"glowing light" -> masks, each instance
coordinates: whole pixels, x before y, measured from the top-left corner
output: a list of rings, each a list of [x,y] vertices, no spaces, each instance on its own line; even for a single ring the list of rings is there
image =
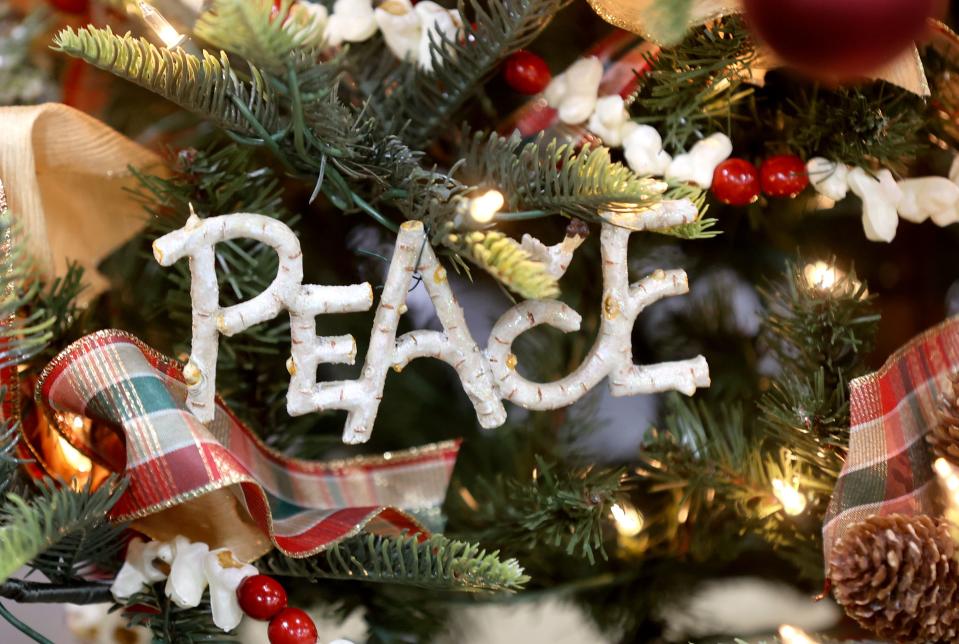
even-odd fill
[[[801,629],[790,625],[781,625],[778,630],[779,636],[784,644],[819,644]]]
[[[951,464],[945,458],[937,458],[934,463],[934,468],[938,476],[940,481],[946,488],[950,494],[950,496],[954,501],[959,488],[959,475]]]
[[[627,537],[632,537],[637,535],[642,531],[644,524],[644,517],[638,510],[629,504],[624,503],[622,504],[614,504],[611,508],[611,513],[616,524],[616,528],[620,535]]]
[[[823,261],[817,261],[804,267],[804,275],[809,286],[823,290],[831,290],[843,276],[843,273],[836,268]]]
[[[800,493],[798,489],[798,485],[790,485],[778,478],[772,481],[773,491],[774,494],[781,504],[786,514],[793,516],[801,514],[806,507],[807,503],[805,496]]]
[[[173,48],[180,44],[186,37],[178,33],[174,27],[152,6],[142,0],[139,0],[138,5],[141,14],[145,22],[154,32],[167,48]]]
[[[493,189],[479,196],[472,198],[469,203],[469,213],[471,218],[478,223],[487,223],[491,221],[496,213],[500,211],[505,203],[505,199],[502,193],[497,190]]]
[[[74,470],[78,473],[89,473],[92,469],[92,461],[86,456],[73,447],[65,438],[59,436],[59,448],[62,454],[64,461]]]

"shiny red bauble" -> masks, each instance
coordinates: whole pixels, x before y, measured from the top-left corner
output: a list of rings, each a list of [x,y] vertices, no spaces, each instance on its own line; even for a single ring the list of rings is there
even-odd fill
[[[759,173],[755,165],[743,159],[733,158],[724,161],[715,168],[711,189],[714,196],[722,202],[729,205],[743,206],[753,203],[758,199],[760,192],[760,186]]]
[[[268,637],[270,644],[315,644],[318,639],[318,633],[315,624],[308,614],[298,608],[285,608],[272,618],[268,627]]]
[[[763,192],[769,197],[794,197],[801,193],[809,184],[808,174],[804,162],[796,155],[780,155],[767,158],[760,167],[760,180]]]
[[[906,51],[925,31],[928,18],[934,15],[937,9],[937,0],[744,0],[745,16],[752,30],[785,62],[817,78],[836,81],[867,75]]]
[[[241,582],[236,591],[240,607],[246,615],[258,620],[268,620],[272,618],[287,606],[287,595],[285,589],[274,579],[266,575],[259,574],[248,577]]]
[[[504,77],[509,86],[521,94],[533,95],[545,90],[552,78],[550,70],[546,63],[540,56],[524,50],[519,50],[510,55],[504,63]]]
[[[90,0],[47,0],[48,4],[55,9],[64,13],[77,14],[83,14],[87,13],[90,4]]]

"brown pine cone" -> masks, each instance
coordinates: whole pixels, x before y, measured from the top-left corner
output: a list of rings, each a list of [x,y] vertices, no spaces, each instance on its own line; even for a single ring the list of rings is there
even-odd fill
[[[950,384],[944,391],[939,410],[939,421],[927,434],[927,440],[936,457],[946,458],[954,466],[959,467],[959,372],[952,377]]]
[[[872,517],[853,526],[833,548],[829,563],[829,574],[835,597],[849,615],[865,628],[874,632],[884,639],[897,642],[956,642],[959,638],[959,564],[954,557],[956,548],[944,521],[926,516],[889,515]]]

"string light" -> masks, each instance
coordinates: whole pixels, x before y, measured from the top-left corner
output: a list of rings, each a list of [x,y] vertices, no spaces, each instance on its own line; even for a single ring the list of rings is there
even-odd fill
[[[185,36],[177,32],[175,28],[152,6],[142,0],[139,0],[138,5],[141,14],[145,22],[154,32],[167,48],[173,48],[181,44],[185,38]]]
[[[809,286],[823,290],[831,290],[843,276],[843,273],[833,266],[821,260],[804,266],[804,275]]]
[[[945,458],[937,458],[934,463],[934,468],[941,486],[945,489],[946,502],[945,517],[949,523],[949,532],[955,542],[959,543],[959,473]]]
[[[65,462],[78,473],[84,474],[89,473],[92,469],[92,461],[90,459],[75,448],[65,439],[61,436],[59,439],[59,448]]]
[[[470,217],[477,223],[489,223],[493,218],[502,208],[505,203],[505,199],[502,193],[495,189],[491,189],[481,195],[470,199],[468,209]]]
[[[807,503],[805,496],[800,493],[798,489],[798,485],[790,485],[781,479],[776,478],[772,480],[773,492],[776,497],[782,506],[785,513],[792,516],[796,516],[800,514],[805,510]]]
[[[790,625],[781,625],[778,630],[779,636],[783,644],[819,644],[801,629]]]
[[[641,513],[631,505],[627,503],[616,503],[611,508],[611,513],[615,522],[618,533],[625,537],[633,537],[637,535],[642,531],[645,519]]]

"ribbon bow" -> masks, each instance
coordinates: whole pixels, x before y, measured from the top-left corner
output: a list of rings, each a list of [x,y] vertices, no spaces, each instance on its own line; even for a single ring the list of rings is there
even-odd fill
[[[77,449],[113,471],[124,472],[130,484],[111,512],[115,520],[136,520],[134,527],[157,540],[168,540],[179,535],[217,547],[228,547],[244,560],[253,560],[274,546],[288,556],[309,556],[363,530],[392,535],[401,531],[426,532],[419,519],[438,519],[460,443],[448,442],[377,456],[322,462],[287,458],[265,446],[217,397],[214,421],[204,426],[186,407],[186,388],[180,366],[122,331],[106,330],[84,337],[67,348],[46,367],[37,385],[36,396],[51,422]],[[110,431],[125,439],[125,455],[111,450]],[[87,423],[62,422],[67,417],[92,420]]]

